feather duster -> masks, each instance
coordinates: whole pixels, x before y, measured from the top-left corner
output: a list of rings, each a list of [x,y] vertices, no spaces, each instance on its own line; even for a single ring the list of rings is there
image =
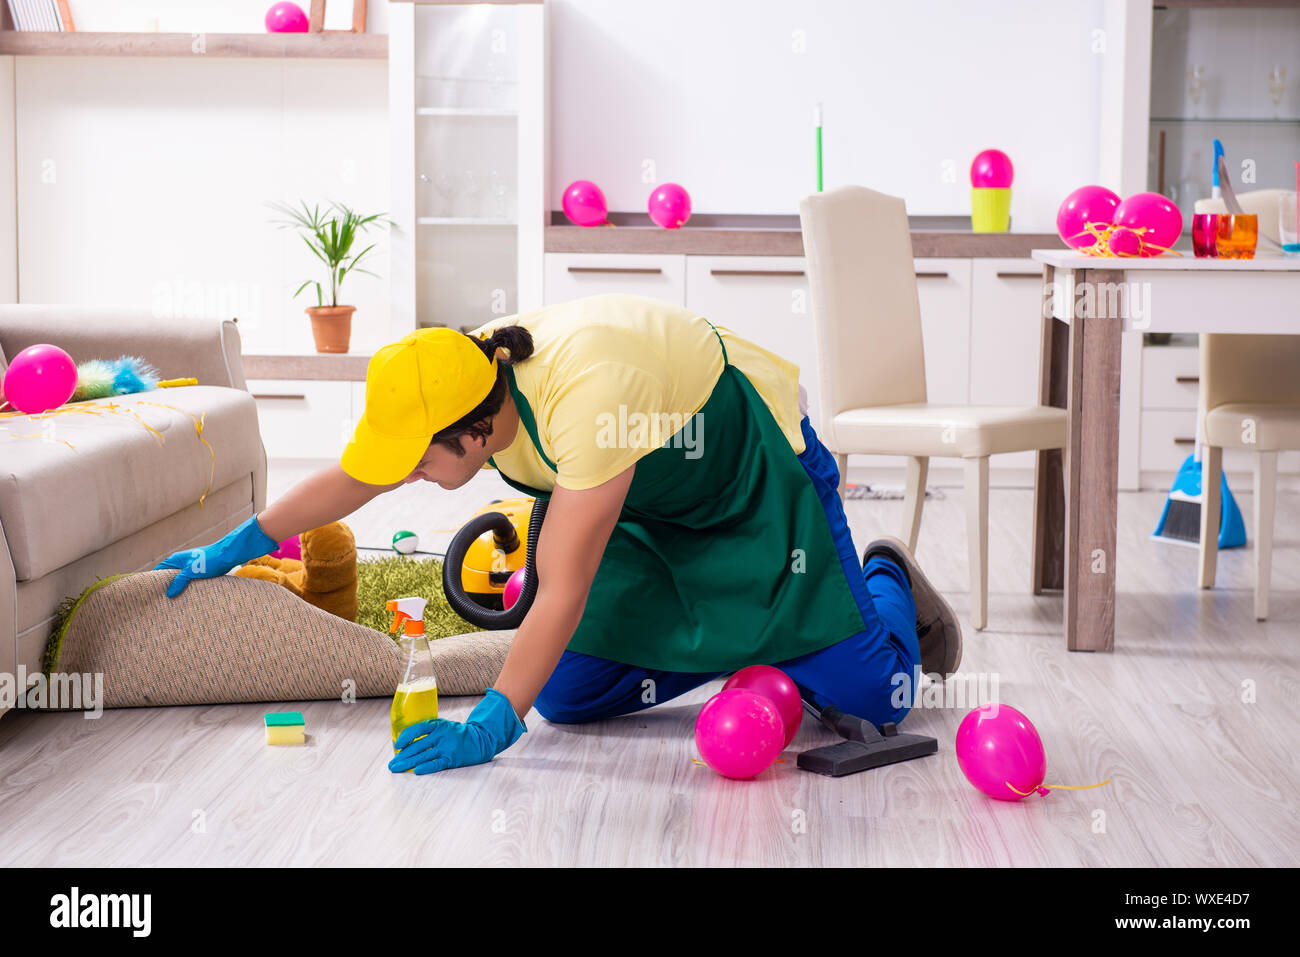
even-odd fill
[[[78,366],[78,384],[71,401],[83,401],[141,392],[150,391],[157,387],[159,376],[156,369],[142,358],[133,356],[123,356],[115,360],[94,359],[83,362]]]

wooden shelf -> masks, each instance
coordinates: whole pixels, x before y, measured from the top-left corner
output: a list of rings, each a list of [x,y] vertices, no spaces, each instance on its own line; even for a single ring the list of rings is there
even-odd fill
[[[253,34],[48,32],[0,30],[0,55],[41,56],[197,57],[386,59],[388,48],[387,34],[317,33]],[[201,39],[202,50],[195,49]]]
[[[416,223],[420,226],[516,226],[517,222],[512,218],[489,217],[418,217]]]

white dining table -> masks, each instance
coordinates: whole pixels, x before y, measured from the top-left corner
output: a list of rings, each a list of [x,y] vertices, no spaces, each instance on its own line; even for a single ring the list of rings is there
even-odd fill
[[[1106,258],[1083,255],[1068,249],[1039,249],[1030,255],[1044,267],[1041,306],[1042,345],[1039,402],[1068,410],[1066,448],[1038,453],[1035,488],[1033,592],[1057,589],[1064,591],[1064,629],[1068,649],[1075,651],[1112,651],[1115,637],[1117,509],[1120,430],[1121,337],[1126,333],[1300,334],[1300,258],[1262,251],[1252,260],[1197,259],[1190,253],[1147,258]]]

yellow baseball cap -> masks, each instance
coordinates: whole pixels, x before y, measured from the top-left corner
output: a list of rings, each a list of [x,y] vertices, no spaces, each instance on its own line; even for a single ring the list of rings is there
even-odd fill
[[[340,464],[346,473],[363,483],[385,485],[401,481],[417,466],[435,434],[470,412],[485,399],[497,381],[496,355],[489,359],[471,337],[457,330],[442,327],[420,329],[377,351],[367,366],[365,408],[353,436],[343,451]]]

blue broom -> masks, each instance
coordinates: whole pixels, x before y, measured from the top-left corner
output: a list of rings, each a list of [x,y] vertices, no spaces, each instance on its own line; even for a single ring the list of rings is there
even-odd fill
[[[1202,500],[1202,471],[1198,453],[1188,456],[1179,469],[1152,538],[1177,544],[1188,544],[1199,547]],[[1218,539],[1218,549],[1241,547],[1246,544],[1246,531],[1240,510],[1227,484],[1226,475],[1221,473],[1220,499],[1221,503]]]

